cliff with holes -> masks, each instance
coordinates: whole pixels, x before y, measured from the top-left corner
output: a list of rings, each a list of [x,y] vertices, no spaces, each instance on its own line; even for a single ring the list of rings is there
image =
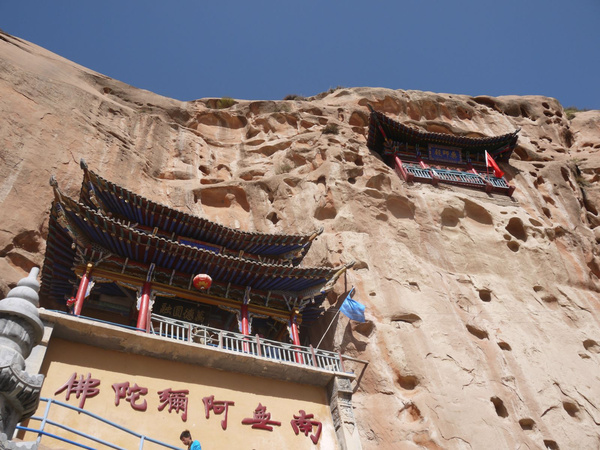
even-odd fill
[[[353,400],[363,448],[449,449],[518,448],[596,448],[600,440],[600,257],[600,188],[600,110],[568,115],[555,99],[535,96],[477,97],[375,88],[339,89],[312,97],[281,101],[234,101],[231,106],[210,98],[185,103],[140,90],[77,65],[28,42],[0,33],[0,290],[3,297],[32,267],[42,265],[52,191],[47,181],[54,173],[64,193],[76,197],[81,183],[80,158],[102,176],[155,201],[247,231],[302,233],[325,227],[306,257],[305,265],[337,265],[356,260],[345,281],[356,288],[355,298],[367,306],[367,322],[360,325],[341,316],[324,340],[324,345],[370,362]],[[367,147],[369,105],[393,119],[423,130],[466,136],[495,136],[520,130],[518,144],[509,163],[501,165],[509,182],[517,188],[512,197],[453,187],[405,183]],[[313,344],[319,340],[334,314],[326,313],[311,333]],[[328,301],[335,307],[346,287],[341,279]]]

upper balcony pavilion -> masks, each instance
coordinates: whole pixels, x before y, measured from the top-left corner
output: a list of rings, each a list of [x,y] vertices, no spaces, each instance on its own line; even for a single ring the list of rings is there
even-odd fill
[[[352,263],[339,267],[302,267],[298,265],[318,232],[305,235],[264,234],[234,230],[150,201],[96,175],[83,162],[84,178],[79,202],[61,193],[56,181],[51,181],[55,194],[50,215],[46,256],[43,268],[40,305],[50,309],[67,311],[67,303],[71,303],[75,314],[150,331],[152,313],[174,320],[225,331],[238,331],[244,335],[256,334],[270,340],[285,341],[287,334],[294,345],[300,345],[299,326],[306,326],[321,314],[321,304],[337,280]],[[209,290],[201,291],[193,287],[193,278],[199,274],[207,274],[213,279]]]
[[[491,170],[486,163],[490,160],[486,155],[486,151],[493,161],[508,162],[517,142],[519,130],[499,136],[483,137],[458,136],[440,133],[422,131],[391,119],[382,113],[375,111],[369,106],[371,110],[367,146],[379,154],[389,166],[394,167],[397,173],[406,181],[419,181],[433,184],[444,183],[511,195],[515,187],[509,185],[499,170]]]

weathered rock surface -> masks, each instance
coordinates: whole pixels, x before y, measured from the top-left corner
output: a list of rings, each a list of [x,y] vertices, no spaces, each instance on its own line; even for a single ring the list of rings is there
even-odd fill
[[[308,232],[322,225],[326,230],[309,251],[306,265],[332,265],[357,260],[346,281],[358,288],[355,298],[367,305],[367,324],[350,323],[343,316],[325,343],[370,363],[353,401],[364,448],[474,448],[597,448],[600,441],[600,259],[598,245],[600,238],[600,111],[580,112],[570,121],[557,100],[538,96],[477,97],[373,88],[340,89],[304,100],[278,101],[238,101],[231,107],[217,110],[214,98],[183,103],[140,90],[84,68],[25,41],[0,33],[0,288],[3,295],[35,265],[42,265],[52,192],[47,181],[55,173],[63,192],[76,197],[81,183],[80,158],[105,177],[158,202],[241,229],[268,232]],[[502,165],[509,182],[517,187],[513,199],[459,188],[407,184],[366,147],[368,104],[395,119],[432,131],[483,137],[511,132],[520,127],[519,144],[509,164]],[[332,317],[330,312],[313,332],[316,342]],[[326,124],[338,124],[339,134],[323,134]],[[345,289],[341,281],[330,299],[333,304]]]

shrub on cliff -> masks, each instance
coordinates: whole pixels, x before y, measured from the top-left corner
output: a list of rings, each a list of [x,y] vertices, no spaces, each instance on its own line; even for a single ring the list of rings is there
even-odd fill
[[[336,134],[336,136],[339,132],[339,127],[337,124],[333,123],[328,123],[325,127],[323,131],[323,134]]]

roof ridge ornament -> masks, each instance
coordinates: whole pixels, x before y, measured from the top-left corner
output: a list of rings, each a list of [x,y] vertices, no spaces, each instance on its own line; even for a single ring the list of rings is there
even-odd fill
[[[62,196],[62,192],[61,192],[56,178],[54,174],[52,174],[49,180],[49,184],[53,189],[55,197],[55,199],[57,202],[62,204],[63,202]]]
[[[317,230],[309,237],[309,241],[316,239],[316,237],[320,236],[324,231],[324,227],[322,226]]]

